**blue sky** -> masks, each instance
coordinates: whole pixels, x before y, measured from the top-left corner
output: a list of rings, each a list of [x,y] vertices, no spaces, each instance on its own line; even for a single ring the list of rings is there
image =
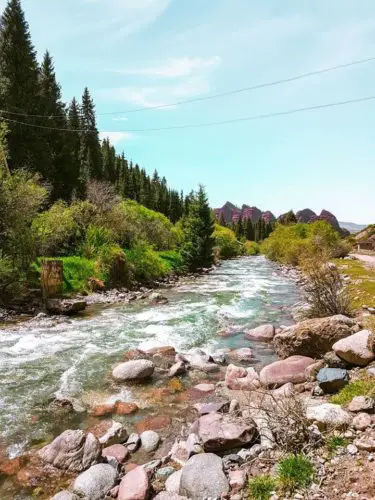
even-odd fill
[[[375,5],[373,0],[270,0],[263,2],[244,0],[25,0],[23,4],[39,56],[48,48],[55,59],[57,75],[67,100],[81,95],[84,85],[90,86],[99,113],[145,108],[143,112],[98,116],[100,132],[110,136],[117,149],[152,172],[155,167],[176,188],[188,191],[199,183],[206,185],[212,206],[220,206],[228,199],[237,204],[245,203],[278,213],[308,207],[318,211],[325,208],[335,213],[339,219],[365,223],[375,222],[375,101],[254,122],[245,122],[208,128],[151,132],[129,132],[130,130],[217,121],[349,99],[374,94],[375,62],[349,68],[287,84],[198,103],[158,110],[146,110],[149,106],[179,101],[279,79],[359,59],[375,56]]]

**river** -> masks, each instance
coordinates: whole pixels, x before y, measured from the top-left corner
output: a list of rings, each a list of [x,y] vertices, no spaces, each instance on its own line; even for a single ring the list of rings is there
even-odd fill
[[[162,291],[170,299],[167,305],[151,306],[145,301],[97,309],[89,315],[55,325],[50,322],[26,324],[0,330],[0,446],[11,457],[17,456],[31,446],[53,438],[60,429],[59,424],[47,410],[49,403],[56,395],[74,397],[86,401],[100,399],[108,388],[108,375],[113,365],[122,358],[123,352],[134,347],[149,348],[160,345],[173,345],[179,352],[198,346],[210,352],[222,347],[253,347],[256,365],[273,361],[274,355],[268,346],[244,340],[242,334],[228,338],[219,338],[217,334],[224,326],[237,325],[247,329],[270,321],[276,325],[290,324],[290,306],[298,300],[298,291],[294,282],[278,273],[277,266],[261,257],[249,257],[225,262],[211,274],[184,280],[180,286]],[[132,401],[131,390],[123,389],[121,393],[111,396],[119,399]],[[82,418],[75,423],[83,427]]]

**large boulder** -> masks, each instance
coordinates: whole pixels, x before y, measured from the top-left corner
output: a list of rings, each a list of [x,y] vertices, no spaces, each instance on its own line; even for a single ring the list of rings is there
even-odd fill
[[[311,405],[307,406],[306,412],[306,416],[308,420],[312,423],[316,423],[320,430],[331,429],[344,429],[350,425],[352,418],[349,413],[342,409],[340,405],[329,403],[325,403],[320,405]]]
[[[317,380],[320,388],[326,393],[330,393],[332,394],[337,392],[347,385],[349,382],[349,374],[347,370],[339,368],[322,368],[317,375]]]
[[[254,441],[258,434],[255,422],[250,418],[244,420],[240,420],[229,414],[210,413],[202,416],[192,424],[191,432],[198,436],[204,448],[205,452],[219,452],[238,447],[242,447],[250,444]]]
[[[144,467],[138,466],[132,470],[125,475],[120,484],[117,500],[145,500],[148,498],[149,486],[149,481],[147,473]]]
[[[351,364],[361,366],[365,366],[375,359],[374,346],[375,345],[374,334],[369,330],[362,330],[344,339],[340,340],[333,345],[333,349],[337,356],[338,356]]]
[[[260,381],[263,386],[276,388],[290,382],[296,384],[305,382],[308,377],[308,373],[306,369],[315,362],[312,358],[303,356],[292,356],[286,359],[272,363],[263,368],[260,373]]]
[[[74,492],[83,497],[92,500],[99,500],[105,497],[115,484],[118,478],[117,470],[108,464],[98,464],[91,467],[77,477],[74,483]]]
[[[253,390],[259,388],[260,386],[259,376],[256,372],[252,367],[246,369],[242,367],[240,367],[230,364],[227,368],[226,372],[225,381],[227,387],[232,390]]]
[[[221,458],[211,453],[205,453],[192,456],[183,468],[181,474],[179,495],[194,499],[213,499],[220,498],[229,492],[229,484],[223,470],[223,464]]]
[[[286,328],[275,335],[273,340],[275,349],[278,355],[282,358],[286,358],[292,355],[298,355],[318,357],[322,357],[326,352],[331,351],[334,343],[356,332],[359,328],[356,321],[343,315],[337,315],[332,317],[322,318],[317,318],[306,320]]]
[[[101,453],[101,445],[97,438],[92,433],[86,434],[81,430],[66,430],[51,443],[37,452],[43,461],[50,464],[59,469],[74,472],[81,472],[100,461]]]
[[[154,365],[152,361],[144,359],[138,359],[125,362],[118,365],[113,369],[112,375],[115,380],[120,381],[128,381],[141,380],[146,379],[152,376],[154,371]]]
[[[271,324],[265,324],[249,330],[245,330],[245,333],[244,338],[250,340],[254,340],[268,342],[272,341],[273,338],[275,334],[275,327]]]

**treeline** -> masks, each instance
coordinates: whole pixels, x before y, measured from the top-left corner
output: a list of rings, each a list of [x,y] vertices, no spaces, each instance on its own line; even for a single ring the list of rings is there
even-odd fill
[[[157,172],[151,177],[138,165],[130,161],[122,153],[118,155],[108,139],[101,142],[97,125],[94,103],[88,88],[84,89],[82,97],[67,104],[63,102],[61,88],[56,77],[53,60],[49,52],[45,53],[41,64],[39,64],[26,19],[19,0],[9,0],[1,18],[0,31],[0,115],[7,123],[9,129],[8,140],[9,158],[8,163],[10,170],[23,169],[39,174],[42,180],[49,188],[49,201],[80,199],[85,199],[89,181],[106,181],[114,185],[121,196],[134,200],[151,209],[159,211],[175,222],[182,217],[186,203],[183,194],[169,188],[165,178],[160,178]]]
[[[275,227],[275,223],[271,222],[267,222],[261,217],[254,225],[249,217],[244,220],[240,217],[237,222],[226,223],[223,212],[221,214],[219,220],[219,224],[226,227],[230,228],[235,234],[238,240],[244,240],[251,241],[260,242],[266,239],[271,234]]]

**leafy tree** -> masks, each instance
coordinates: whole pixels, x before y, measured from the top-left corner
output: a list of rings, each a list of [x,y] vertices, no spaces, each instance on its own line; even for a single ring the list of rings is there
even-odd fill
[[[190,198],[188,215],[186,217],[183,226],[184,232],[181,252],[185,262],[189,269],[195,270],[201,267],[208,267],[212,265],[213,261],[213,254],[214,240],[213,236],[214,226],[214,220],[212,214],[204,188],[200,186],[198,192],[193,194]]]

